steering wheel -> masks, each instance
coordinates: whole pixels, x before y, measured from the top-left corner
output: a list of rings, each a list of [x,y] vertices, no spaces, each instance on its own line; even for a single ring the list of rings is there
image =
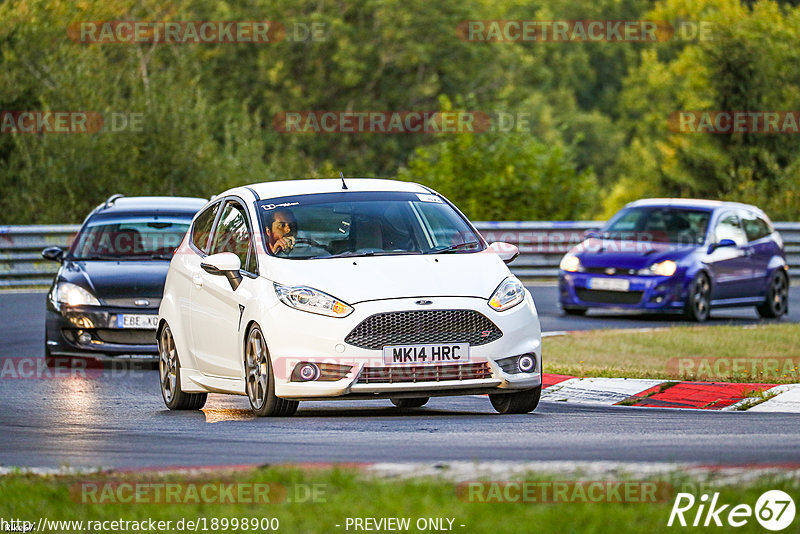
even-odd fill
[[[318,242],[312,239],[306,238],[295,238],[295,245],[300,244],[304,244],[315,247],[320,248],[328,252],[328,253],[332,253],[329,247]]]

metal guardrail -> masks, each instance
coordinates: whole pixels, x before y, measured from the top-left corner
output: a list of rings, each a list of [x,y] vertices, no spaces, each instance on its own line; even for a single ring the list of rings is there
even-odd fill
[[[511,243],[519,247],[520,255],[510,266],[515,275],[524,277],[553,278],[557,276],[558,264],[563,254],[582,241],[584,231],[601,228],[603,221],[525,221],[521,222],[479,222],[475,225],[489,242],[500,241]],[[0,226],[0,287],[20,287],[49,285],[58,267],[57,263],[41,258],[41,249],[50,246],[68,246],[79,229],[79,225],[39,225],[35,226]],[[800,223],[774,223],[784,241],[788,262],[795,276],[800,276]]]

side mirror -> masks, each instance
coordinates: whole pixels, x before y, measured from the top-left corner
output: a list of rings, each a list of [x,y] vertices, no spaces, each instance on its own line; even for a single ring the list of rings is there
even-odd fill
[[[240,272],[241,266],[240,259],[235,254],[228,252],[224,252],[211,255],[206,257],[201,264],[201,268],[208,273],[212,275],[225,276],[228,280],[233,290],[237,289],[242,280],[242,276]]]
[[[498,255],[503,262],[508,264],[515,260],[519,255],[519,250],[517,246],[504,242],[494,242],[489,245],[488,249]]]
[[[592,238],[593,239],[599,239],[603,238],[599,230],[591,229],[583,232],[582,236],[584,240]]]
[[[730,239],[723,239],[716,243],[712,243],[709,247],[708,253],[711,253],[718,248],[729,247],[735,247],[737,246],[736,242]]]
[[[60,247],[54,246],[43,249],[41,253],[43,258],[61,263],[63,260],[64,250]]]

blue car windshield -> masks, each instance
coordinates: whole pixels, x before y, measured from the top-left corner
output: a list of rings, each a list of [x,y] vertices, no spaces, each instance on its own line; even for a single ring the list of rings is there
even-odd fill
[[[647,241],[688,245],[696,245],[704,243],[710,219],[711,212],[706,210],[669,207],[634,207],[623,209],[612,218],[602,232],[602,236],[608,239],[638,241]]]
[[[447,253],[468,253],[484,250],[484,243],[464,218],[438,195],[401,192],[344,192],[338,193],[321,193],[269,199],[257,203],[267,249],[272,251],[274,243],[284,235],[295,245],[288,251],[276,250],[276,255],[292,259],[321,259],[337,257]]]
[[[77,237],[75,245],[72,250],[71,259],[111,260],[146,259],[171,259],[172,254],[183,238],[191,222],[191,215],[185,217],[169,216],[144,216],[107,218],[103,217],[90,219],[86,226]]]

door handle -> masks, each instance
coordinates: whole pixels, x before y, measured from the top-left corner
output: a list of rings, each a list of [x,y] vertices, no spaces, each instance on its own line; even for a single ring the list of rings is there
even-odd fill
[[[193,282],[196,287],[202,287],[203,285],[203,278],[201,274],[197,273],[195,273],[192,278]]]

